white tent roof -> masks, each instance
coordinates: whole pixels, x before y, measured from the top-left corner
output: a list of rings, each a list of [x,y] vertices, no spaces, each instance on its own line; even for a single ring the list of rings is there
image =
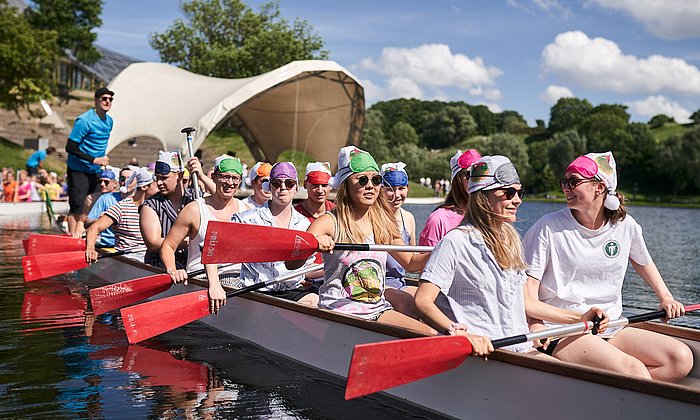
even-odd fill
[[[201,76],[167,64],[146,62],[131,64],[112,80],[108,87],[115,92],[115,100],[109,113],[114,118],[114,127],[109,140],[108,152],[124,141],[139,137],[149,137],[159,140],[167,150],[187,149],[185,135],[180,133],[181,128],[190,126],[196,129],[192,136],[195,151],[213,129],[230,119],[231,124],[239,130],[256,159],[274,161],[281,152],[292,149],[310,154],[314,159],[335,162],[339,148],[349,144],[358,144],[364,119],[364,92],[362,86],[346,69],[332,61],[309,60],[294,62],[262,75],[241,79],[226,79]]]

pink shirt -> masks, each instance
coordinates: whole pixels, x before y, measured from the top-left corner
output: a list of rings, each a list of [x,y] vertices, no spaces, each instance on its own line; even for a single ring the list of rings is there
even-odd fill
[[[451,230],[459,225],[462,221],[464,216],[450,209],[444,208],[438,208],[430,214],[420,235],[419,240],[419,245],[424,246],[434,246]]]

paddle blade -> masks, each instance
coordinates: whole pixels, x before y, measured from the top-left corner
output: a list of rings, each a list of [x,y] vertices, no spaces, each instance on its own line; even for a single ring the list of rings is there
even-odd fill
[[[27,239],[22,239],[22,245],[26,255],[28,251],[28,246],[29,240]]]
[[[130,305],[166,291],[171,286],[171,277],[165,273],[151,276],[144,277],[104,286],[90,290],[90,298],[95,315],[97,315]]]
[[[22,257],[22,263],[25,282],[37,280],[53,276],[62,274],[87,267],[87,263],[85,260],[85,251],[74,251],[70,252],[64,252],[48,254],[28,256]]]
[[[304,231],[266,226],[216,221],[209,221],[202,254],[202,263],[229,263],[252,262],[265,262],[306,259],[316,251],[318,243],[314,235]]]
[[[460,365],[472,352],[472,345],[465,336],[441,336],[389,341],[356,345],[354,349],[349,370],[345,396],[346,400],[366,395],[411,382],[452,369]]]
[[[208,291],[204,290],[161,299],[121,309],[121,314],[129,343],[133,344],[169,331],[201,318],[209,314]]]
[[[26,251],[26,255],[35,255],[51,253],[78,251],[84,251],[86,248],[86,243],[84,239],[61,235],[31,234],[28,239],[28,243]]]

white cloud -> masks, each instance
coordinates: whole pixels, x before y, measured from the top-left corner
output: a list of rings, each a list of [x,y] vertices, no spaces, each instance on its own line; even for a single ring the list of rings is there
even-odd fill
[[[495,80],[503,73],[498,68],[486,65],[480,57],[471,58],[463,54],[453,54],[448,46],[444,44],[425,44],[414,48],[400,48],[388,47],[383,49],[380,57],[376,61],[372,58],[365,58],[356,66],[360,69],[368,70],[388,78],[387,86],[382,89],[385,96],[398,97],[433,98],[437,95],[442,95],[443,88],[458,88],[490,100],[498,100],[502,94],[495,87]]]
[[[602,38],[589,38],[585,33],[578,31],[560,33],[553,42],[545,47],[542,53],[542,66],[544,71],[554,75],[567,84],[594,90],[627,94],[642,93],[646,94],[675,93],[686,95],[700,95],[700,70],[681,59],[655,55],[644,58],[624,54],[615,42]]]
[[[539,98],[544,102],[550,105],[554,105],[560,98],[571,97],[575,97],[571,90],[565,87],[561,86],[554,85],[550,85],[540,94]]]
[[[646,99],[625,103],[631,111],[643,117],[650,118],[656,115],[661,114],[673,117],[677,123],[686,123],[690,122],[690,118],[691,112],[687,110],[680,104],[661,95],[648,96]]]
[[[700,37],[700,0],[593,0],[594,3],[604,8],[625,12],[644,25],[647,30],[656,36],[667,39],[674,39],[692,37]]]

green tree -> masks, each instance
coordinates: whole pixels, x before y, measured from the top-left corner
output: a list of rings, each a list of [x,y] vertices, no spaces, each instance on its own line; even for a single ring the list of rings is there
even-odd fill
[[[699,124],[700,122],[700,109],[696,111],[690,116],[690,118],[693,122],[693,124]]]
[[[583,120],[578,129],[579,133],[587,138],[590,150],[600,152],[615,149],[615,144],[611,136],[617,130],[625,130],[628,124],[630,115],[626,113],[626,107],[622,105],[617,105],[601,104],[593,109]]]
[[[497,122],[496,115],[489,110],[487,106],[481,105],[475,106],[469,106],[470,113],[472,114],[477,125],[477,134],[487,136],[496,133],[496,128]]]
[[[52,71],[57,52],[56,45],[56,31],[44,30],[32,28],[16,7],[7,7],[5,1],[0,1],[0,107],[17,112],[22,108],[27,108],[41,99],[51,96],[52,86]]]
[[[420,140],[418,135],[415,129],[408,123],[403,121],[399,121],[393,125],[389,132],[389,143],[395,146],[402,146],[408,144],[413,144],[417,146]]]
[[[614,146],[612,149],[617,163],[620,185],[624,188],[632,188],[635,184],[645,186],[649,185],[650,182],[656,178],[654,172],[654,161],[657,151],[657,143],[647,124],[641,123],[632,123],[622,130],[618,129],[613,131],[610,138]]]
[[[527,144],[527,149],[529,164],[532,170],[528,179],[522,179],[528,190],[534,193],[554,190],[558,188],[557,180],[558,178],[553,172],[549,163],[548,153],[554,141],[550,138],[545,140],[537,141]]]
[[[659,147],[659,152],[656,161],[656,167],[659,173],[667,176],[672,186],[672,192],[674,197],[692,182],[698,188],[700,188],[700,176],[697,170],[700,165],[700,128],[697,128],[684,134],[682,137],[674,136],[669,137],[666,142]]]
[[[593,108],[591,104],[585,99],[572,98],[560,98],[556,104],[551,108],[550,113],[549,132],[553,134],[577,128],[581,122]]]
[[[100,59],[101,55],[94,45],[97,35],[91,31],[95,28],[101,26],[102,22],[100,17],[102,10],[102,0],[32,0],[33,7],[27,8],[25,12],[28,20],[34,28],[48,30],[55,30],[57,34],[56,42],[61,51],[68,50],[83,63],[93,63]]]
[[[587,146],[587,142],[586,138],[579,135],[577,131],[573,130],[557,133],[552,137],[552,145],[548,153],[549,161],[549,165],[556,178],[563,176],[567,166],[578,156],[588,153]]]
[[[423,133],[423,143],[430,148],[442,148],[454,145],[464,140],[476,132],[476,124],[466,105],[448,105],[437,113],[433,114]]]
[[[175,64],[189,71],[208,76],[228,78],[239,78],[255,76],[272,70],[295,60],[318,59],[327,59],[327,51],[322,50],[324,43],[322,39],[305,20],[296,19],[293,24],[281,17],[278,0],[263,4],[257,13],[239,0],[192,0],[180,3],[187,20],[177,19],[164,33],[153,33],[150,38],[150,45],[158,51],[163,62]]]
[[[375,159],[379,162],[387,162],[391,159],[391,150],[383,129],[384,121],[384,116],[381,111],[370,108],[365,115],[365,122],[360,146],[372,154]]]
[[[497,119],[497,132],[502,133],[522,133],[526,131],[528,127],[527,123],[522,115],[515,111],[506,110],[501,113]]]
[[[658,114],[651,118],[649,122],[649,126],[652,128],[657,128],[662,127],[665,123],[674,122],[674,118],[668,116],[663,114]]]

